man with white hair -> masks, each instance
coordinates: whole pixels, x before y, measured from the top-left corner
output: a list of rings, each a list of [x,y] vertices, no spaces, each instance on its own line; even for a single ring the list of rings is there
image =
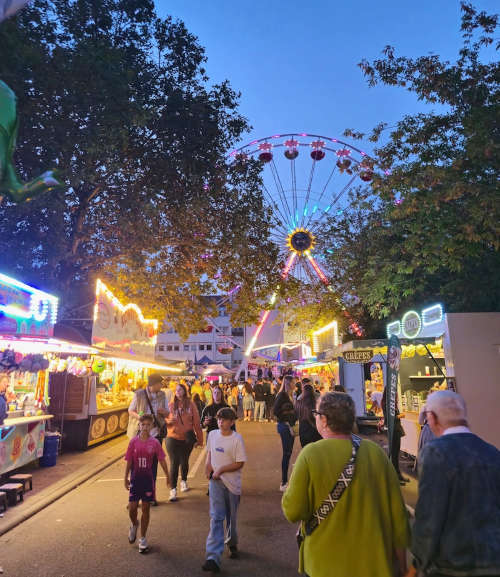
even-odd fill
[[[465,403],[461,396],[449,390],[441,390],[428,396],[425,409],[427,420],[432,431],[437,438],[428,442],[422,451],[418,501],[416,505],[412,547],[414,558],[413,567],[407,572],[407,577],[422,575],[436,577],[452,576],[457,577],[467,576],[483,577],[500,575],[500,451],[471,432],[468,427]]]

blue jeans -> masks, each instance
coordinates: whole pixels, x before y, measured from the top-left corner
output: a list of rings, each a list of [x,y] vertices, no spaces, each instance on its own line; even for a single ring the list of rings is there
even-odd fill
[[[277,426],[277,430],[281,438],[283,452],[282,461],[282,484],[286,484],[288,480],[288,472],[289,464],[293,449],[294,441],[294,437],[290,431],[290,428],[288,424],[284,422],[278,422]]]
[[[259,421],[264,419],[265,415],[265,401],[255,401],[255,421]]]
[[[230,492],[221,480],[210,479],[209,484],[210,518],[210,531],[206,543],[206,559],[212,559],[220,566],[225,543],[230,547],[238,544],[237,525],[237,513],[240,500],[240,496]],[[226,522],[226,530],[224,535],[224,519]]]

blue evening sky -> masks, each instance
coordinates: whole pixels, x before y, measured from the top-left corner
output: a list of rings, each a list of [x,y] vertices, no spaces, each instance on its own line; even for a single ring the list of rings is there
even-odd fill
[[[277,133],[304,132],[339,138],[346,127],[366,132],[382,120],[392,124],[405,114],[424,109],[414,96],[399,88],[381,87],[369,88],[357,64],[363,58],[370,60],[380,57],[384,45],[394,45],[397,54],[411,57],[434,53],[453,61],[461,45],[460,24],[460,4],[458,0],[421,0],[415,3],[404,0],[360,0],[356,2],[329,0],[304,1],[298,0],[254,0],[250,2],[226,0],[156,0],[158,12],[163,16],[169,14],[184,21],[189,31],[197,36],[207,55],[207,70],[212,83],[228,78],[233,88],[241,92],[241,113],[248,118],[253,130],[240,144]],[[497,0],[477,0],[473,5],[490,13],[498,12]],[[370,151],[370,145],[365,142],[365,150]]]

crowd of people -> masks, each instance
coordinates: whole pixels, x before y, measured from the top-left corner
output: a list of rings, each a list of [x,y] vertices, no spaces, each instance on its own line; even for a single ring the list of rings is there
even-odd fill
[[[146,551],[150,504],[155,504],[155,482],[158,463],[163,467],[170,492],[170,501],[176,502],[179,468],[181,475],[180,491],[187,491],[189,456],[195,444],[204,445],[202,427],[207,430],[205,474],[209,480],[210,524],[203,570],[218,574],[225,545],[233,559],[238,557],[237,517],[241,491],[241,472],[247,459],[243,437],[234,429],[237,418],[262,422],[276,421],[282,448],[281,474],[282,508],[287,521],[298,523],[299,571],[309,577],[345,577],[355,575],[382,577],[402,576],[406,577],[485,576],[500,575],[500,452],[472,433],[467,426],[466,409],[463,399],[453,391],[438,391],[429,395],[424,412],[425,424],[432,433],[419,455],[419,495],[412,529],[401,491],[401,475],[398,462],[389,460],[380,445],[355,435],[355,409],[353,399],[337,387],[332,391],[321,390],[317,383],[287,375],[274,380],[261,378],[251,382],[208,385],[195,381],[188,387],[184,382],[163,390],[161,375],[150,375],[147,387],[136,392],[130,406],[129,445],[126,456],[125,486],[129,492],[129,542],[134,542],[140,529],[139,552]],[[296,436],[301,447],[289,480],[289,467]],[[169,460],[168,468],[162,446],[164,438]],[[412,552],[413,563],[407,567],[408,549]],[[139,501],[142,505],[142,518],[138,520]]]

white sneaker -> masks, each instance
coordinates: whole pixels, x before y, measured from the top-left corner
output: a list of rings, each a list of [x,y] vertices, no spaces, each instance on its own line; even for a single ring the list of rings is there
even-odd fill
[[[131,524],[130,528],[129,529],[128,537],[129,543],[134,543],[136,540],[137,531],[139,524],[139,523],[135,524]]]
[[[284,483],[286,484],[280,484],[280,490],[281,492],[285,492],[288,486],[288,483]]]
[[[187,484],[187,481],[181,480],[180,487],[181,492],[184,492],[189,491],[189,488]]]
[[[139,552],[142,553],[143,553],[147,551],[148,547],[148,545],[146,537],[141,537],[139,541],[139,546],[138,544]]]
[[[177,501],[177,490],[178,489],[174,488],[170,490],[169,502],[170,501],[172,502]]]

